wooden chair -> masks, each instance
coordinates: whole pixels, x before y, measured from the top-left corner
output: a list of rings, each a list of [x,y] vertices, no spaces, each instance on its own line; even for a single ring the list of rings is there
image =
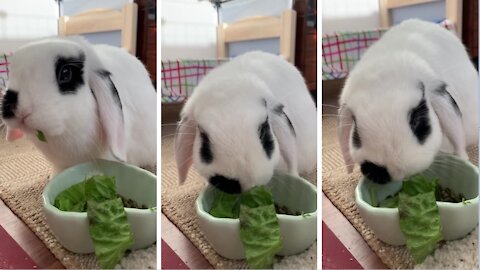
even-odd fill
[[[129,3],[124,5],[121,11],[110,9],[94,9],[72,16],[63,16],[59,18],[58,28],[59,36],[64,36],[113,31],[121,31],[121,47],[126,49],[131,54],[135,55],[136,51],[137,21],[138,8],[136,3]]]
[[[390,11],[393,9],[415,5],[424,4],[438,1],[440,0],[379,0],[381,26],[385,28],[390,27],[392,23]],[[462,0],[445,0],[445,9],[446,11],[445,18],[452,22],[455,26],[455,29],[458,37],[461,39],[462,31]]]
[[[280,46],[280,55],[284,57],[288,61],[293,64],[295,55],[295,42],[296,20],[296,12],[293,10],[286,10],[281,14],[280,18],[271,16],[257,16],[248,18],[228,24],[224,23],[218,25],[217,30],[217,54],[218,58],[226,58],[228,55],[228,43],[234,42],[274,38],[279,38]]]

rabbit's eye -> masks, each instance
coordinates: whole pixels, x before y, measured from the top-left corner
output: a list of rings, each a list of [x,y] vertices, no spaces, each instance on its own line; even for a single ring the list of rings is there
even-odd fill
[[[83,70],[85,57],[82,53],[79,57],[58,57],[55,64],[55,68],[56,80],[61,94],[74,94],[80,86],[84,85],[83,74]]]
[[[73,72],[72,73],[72,68],[68,65],[66,66],[65,66],[61,69],[58,80],[59,83],[67,83],[71,81]]]

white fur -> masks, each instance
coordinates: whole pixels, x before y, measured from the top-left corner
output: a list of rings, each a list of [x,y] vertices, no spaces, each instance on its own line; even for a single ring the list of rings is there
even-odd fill
[[[124,132],[126,153],[126,162],[141,166],[152,166],[156,164],[156,94],[147,71],[140,61],[122,49],[104,45],[92,45],[80,38],[70,38],[68,39],[49,39],[31,43],[18,50],[11,58],[9,88],[19,92],[19,101],[16,112],[16,118],[5,120],[10,129],[19,128],[26,134],[53,164],[56,172],[76,164],[96,158],[115,159],[110,150],[105,131],[106,125],[99,117],[97,103],[91,91],[92,72],[99,69],[108,70],[111,74],[111,79],[116,87],[123,106],[124,128],[119,132]],[[76,94],[62,95],[58,89],[54,65],[56,56],[78,56],[81,51],[86,55],[84,71],[84,85],[79,88]],[[46,135],[47,143],[40,141],[36,138],[36,130],[40,130]],[[20,123],[19,116],[30,114],[24,124]]]
[[[296,68],[280,57],[271,54],[259,52],[250,52],[236,58],[211,71],[198,85],[184,107],[181,114],[185,127],[179,132],[194,134],[190,139],[177,143],[177,159],[181,183],[186,175],[185,169],[180,165],[188,163],[193,154],[193,165],[207,179],[216,174],[231,178],[238,179],[243,190],[266,183],[270,180],[274,169],[287,170],[294,174],[310,172],[316,164],[316,109],[302,76]],[[272,158],[268,159],[262,147],[258,134],[258,127],[268,117],[275,144]],[[212,164],[204,164],[200,159],[200,140],[197,126],[209,135],[214,158]],[[272,113],[272,109],[278,104],[282,104],[295,129],[296,137],[290,141],[291,134],[285,120]],[[178,154],[186,150],[189,154]],[[267,101],[266,109],[262,99]],[[193,149],[184,150],[191,147],[193,142]]]
[[[448,124],[440,125],[439,115],[449,104],[443,103],[434,109],[431,104],[439,97],[432,92],[444,81],[448,86],[447,90],[457,103],[463,115],[458,133],[465,136],[458,139],[458,145],[472,145],[477,143],[478,137],[478,75],[469,59],[464,47],[456,36],[438,25],[418,20],[408,20],[392,28],[377,42],[367,50],[348,77],[340,98],[340,103],[349,108],[355,117],[362,144],[361,148],[357,150],[352,147],[351,135],[348,144],[353,162],[360,163],[366,160],[385,166],[396,181],[406,176],[419,172],[427,168],[433,161],[434,156],[440,151],[451,153],[466,157],[465,148],[455,152],[451,142],[447,135]],[[423,95],[418,86],[419,81],[425,84],[425,96],[429,110],[429,116],[432,128],[432,132],[424,144],[420,146],[409,127],[407,115],[410,109],[416,106]]]

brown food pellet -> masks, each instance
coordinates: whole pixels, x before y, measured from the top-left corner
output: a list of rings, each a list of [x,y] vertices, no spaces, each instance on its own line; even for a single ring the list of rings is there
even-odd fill
[[[145,209],[147,209],[149,208],[145,205],[144,204],[140,205],[135,201],[131,199],[125,197],[121,195],[118,196],[122,199],[122,200],[124,207],[127,208]]]
[[[465,200],[465,196],[462,194],[457,194],[449,188],[448,187],[444,188],[440,185],[439,186],[440,192],[440,196],[439,201],[443,202],[447,202],[458,203],[462,202],[462,200]]]
[[[293,211],[288,208],[289,207],[284,206],[280,206],[276,204],[275,205],[275,209],[277,214],[284,214],[288,215],[297,216],[301,215],[302,213],[298,211]]]

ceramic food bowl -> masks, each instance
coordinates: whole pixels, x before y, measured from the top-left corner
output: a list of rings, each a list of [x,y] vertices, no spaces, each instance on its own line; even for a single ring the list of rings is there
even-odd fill
[[[276,172],[268,185],[271,188],[274,200],[279,205],[286,206],[291,210],[305,213],[304,215],[296,216],[277,214],[283,243],[283,248],[276,254],[286,256],[300,253],[305,250],[315,241],[317,234],[317,206],[316,202],[317,198],[316,187],[304,179],[281,173]],[[243,259],[245,256],[243,245],[240,239],[240,224],[239,219],[219,218],[212,216],[208,213],[212,207],[214,190],[212,186],[208,186],[200,194],[196,201],[196,209],[200,228],[207,239],[212,245],[215,251],[224,257],[231,259]]]
[[[103,160],[96,160],[71,167],[60,173],[49,181],[43,192],[43,201],[44,211],[48,225],[59,242],[67,249],[76,253],[89,253],[94,252],[94,247],[88,231],[88,224],[87,213],[71,212],[62,211],[56,208],[53,204],[56,197],[59,193],[73,185],[78,183],[93,175],[104,174],[110,176],[115,176],[117,193],[127,198],[132,199],[141,205],[143,204],[150,208],[156,206],[156,176],[150,172],[134,166],[118,162]],[[128,219],[133,233],[134,243],[131,249],[138,249],[148,247],[156,241],[156,216],[157,212],[150,209],[141,209],[125,208]]]
[[[478,223],[478,168],[474,166],[469,162],[452,155],[441,154],[436,157],[436,162],[426,171],[423,174],[429,177],[438,177],[440,186],[451,188],[454,192],[463,194],[468,203],[461,203],[437,202],[439,210],[443,238],[446,240],[455,240],[463,237],[473,230]],[[401,245],[405,244],[405,239],[400,229],[398,208],[378,208],[371,205],[372,200],[369,191],[373,188],[377,190],[378,201],[384,200],[387,196],[396,194],[400,189],[402,185],[401,181],[393,181],[387,184],[383,185],[376,184],[362,177],[355,191],[355,200],[361,216],[365,222],[373,231],[378,238],[386,243],[394,245]],[[446,167],[445,164],[451,164]]]

